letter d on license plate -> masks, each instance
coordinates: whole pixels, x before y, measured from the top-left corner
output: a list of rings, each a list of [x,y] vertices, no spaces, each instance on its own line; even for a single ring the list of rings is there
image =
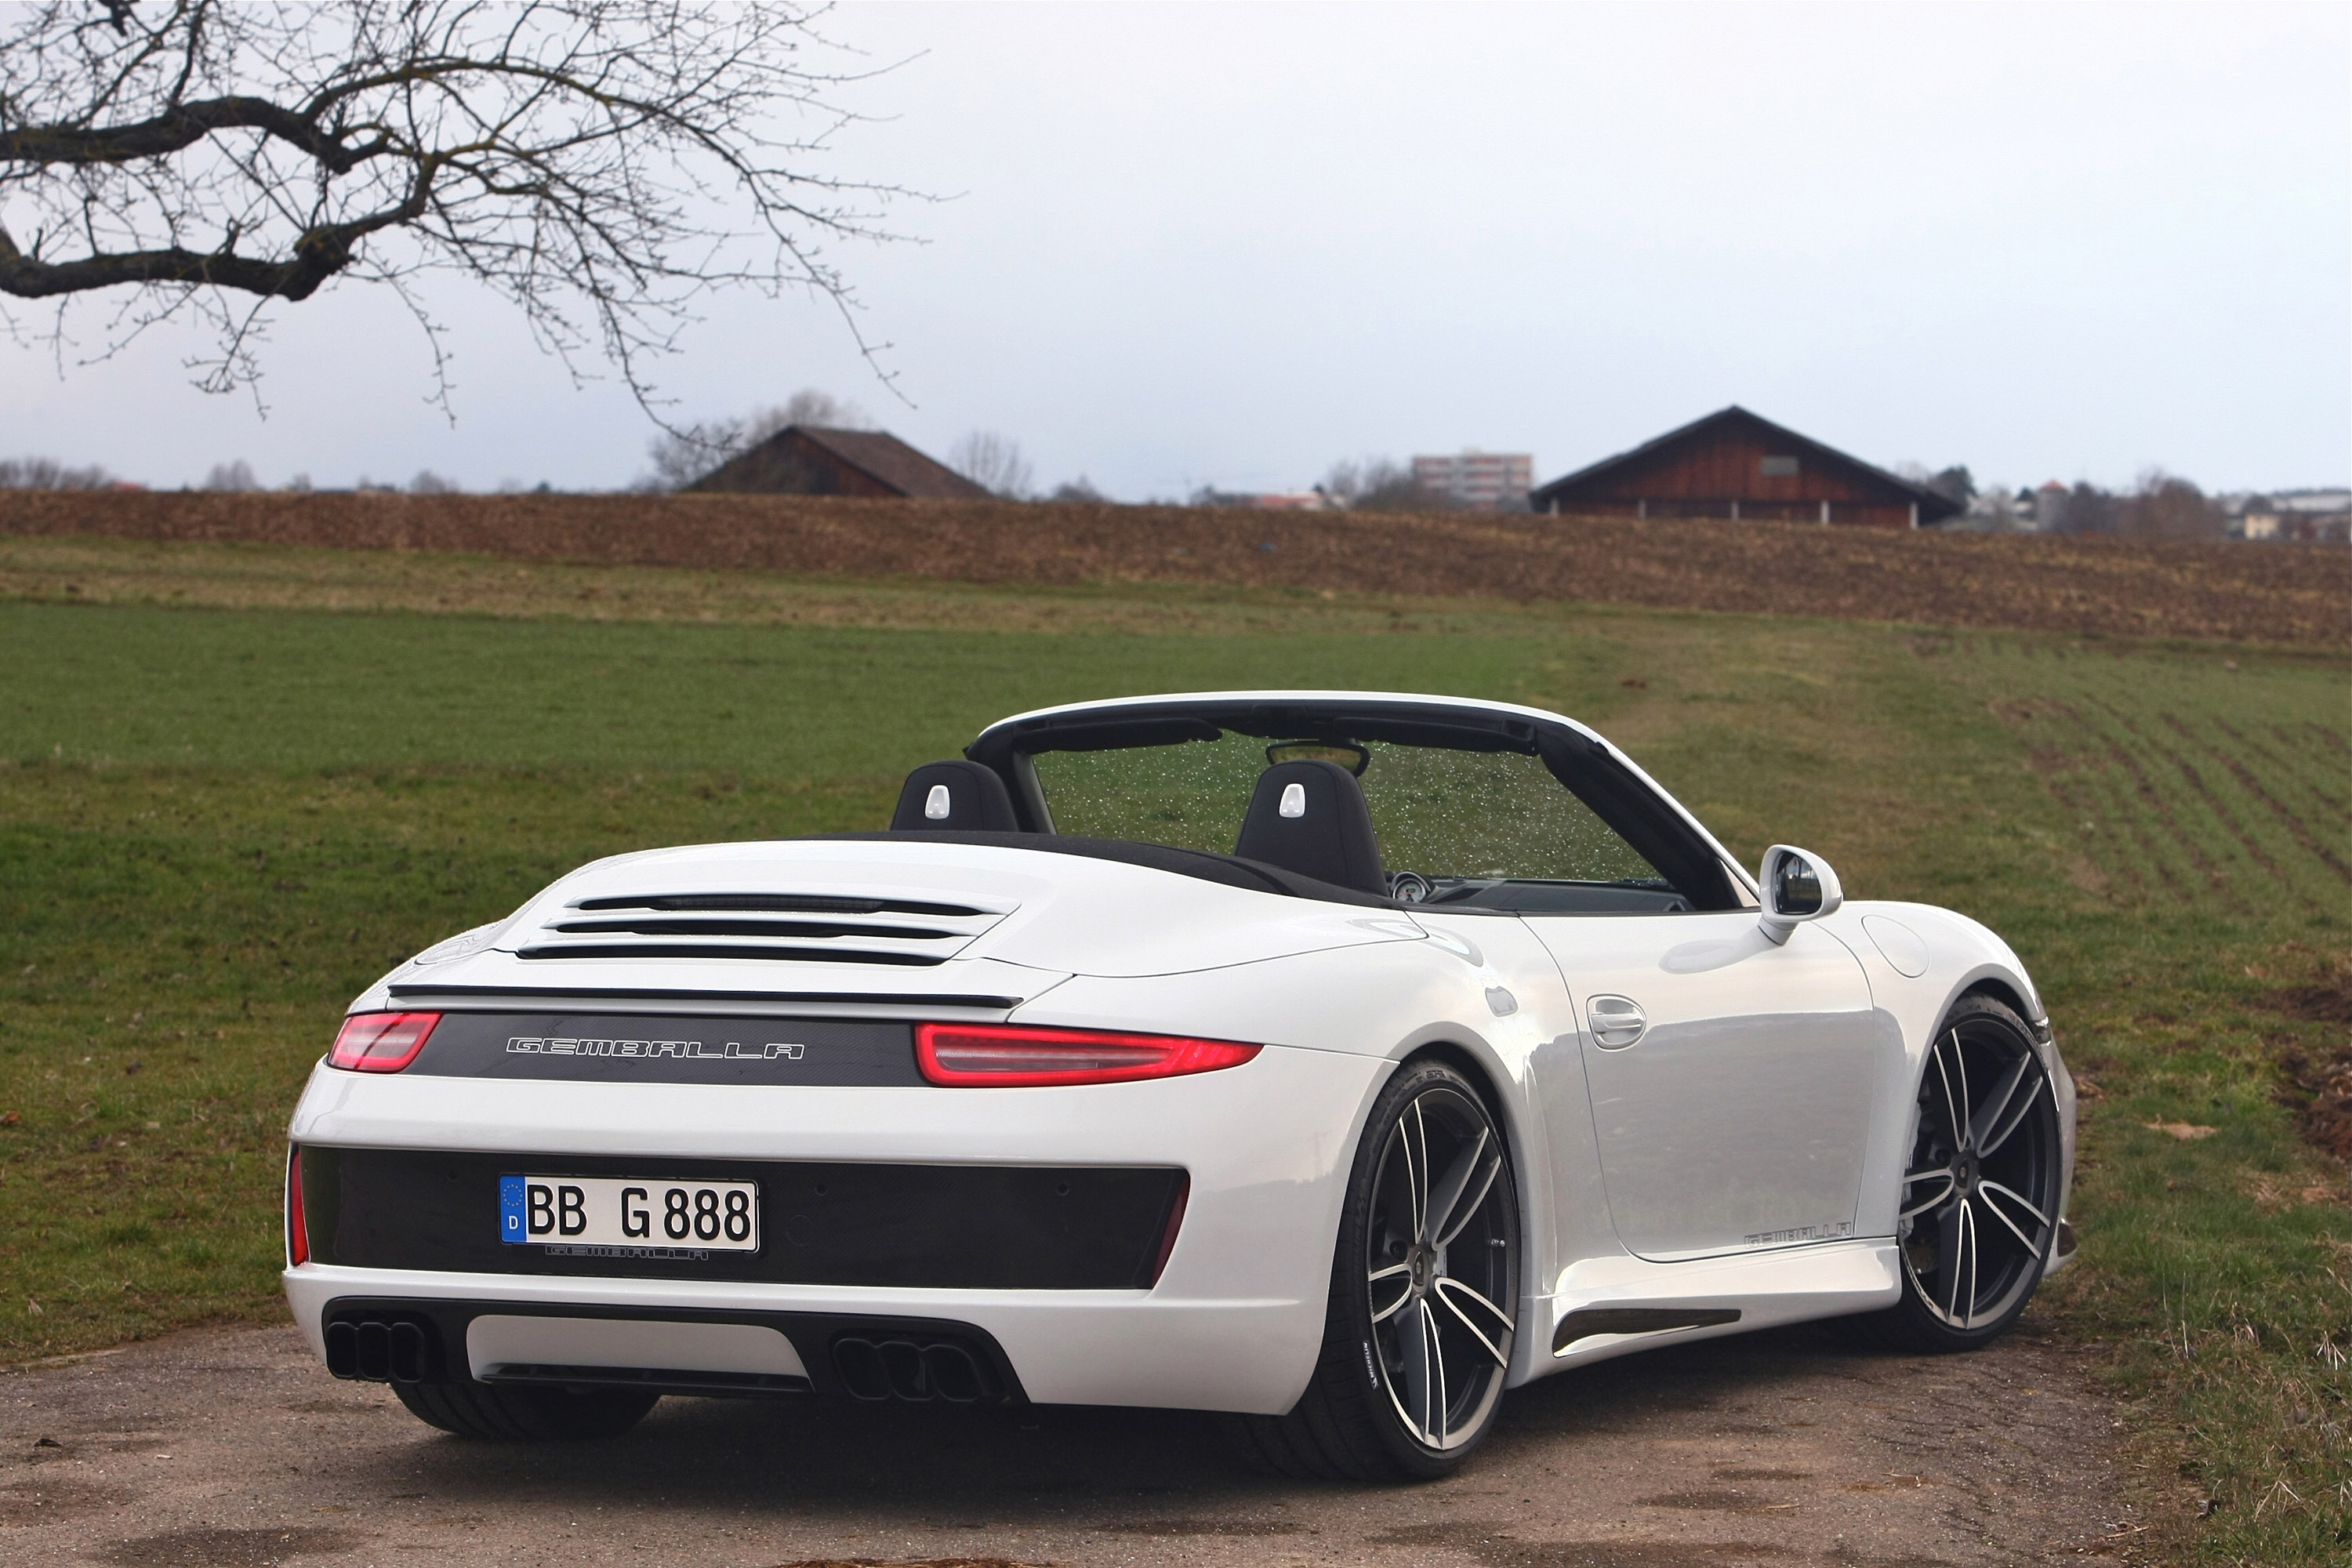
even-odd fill
[[[755,1183],[711,1180],[502,1174],[499,1178],[499,1239],[503,1244],[702,1249],[751,1252],[760,1249],[759,1193]]]

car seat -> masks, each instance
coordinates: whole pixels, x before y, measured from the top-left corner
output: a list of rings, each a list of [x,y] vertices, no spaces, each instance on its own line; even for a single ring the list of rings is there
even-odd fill
[[[966,760],[950,760],[924,764],[912,772],[905,783],[889,827],[892,832],[986,831],[1009,832],[1019,831],[1010,794],[1001,776],[984,765]]]
[[[1347,770],[1328,761],[1304,759],[1277,763],[1261,774],[1245,815],[1234,854],[1309,878],[1384,898],[1390,891],[1369,809],[1358,779]]]

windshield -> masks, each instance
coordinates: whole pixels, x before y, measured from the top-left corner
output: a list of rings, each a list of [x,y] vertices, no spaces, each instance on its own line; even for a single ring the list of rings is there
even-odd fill
[[[1533,880],[1666,889],[1659,871],[1570,792],[1533,755],[1511,752],[1476,752],[1369,741],[1360,743],[1366,759],[1360,777],[1384,864],[1391,873],[1411,870],[1441,884]],[[1039,752],[1032,761],[1057,833],[1154,843],[1223,853],[1233,853],[1256,780],[1268,765],[1268,741],[1229,732],[1215,740],[1101,751]],[[1354,759],[1340,751],[1294,744],[1279,747],[1282,755],[1321,754],[1346,764]]]

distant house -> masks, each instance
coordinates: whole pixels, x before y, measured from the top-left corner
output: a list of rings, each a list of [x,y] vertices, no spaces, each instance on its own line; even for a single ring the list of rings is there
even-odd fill
[[[1415,482],[1423,491],[1446,499],[1458,508],[1475,510],[1517,510],[1532,484],[1532,456],[1526,454],[1484,452],[1474,448],[1454,455],[1423,455],[1412,458],[1412,471]]]
[[[741,453],[686,488],[688,492],[822,495],[879,498],[990,500],[991,491],[886,432],[791,426]]]
[[[1955,500],[1733,405],[1529,492],[1534,510],[1570,515],[1791,521],[1901,528],[1941,521],[1960,510]]]

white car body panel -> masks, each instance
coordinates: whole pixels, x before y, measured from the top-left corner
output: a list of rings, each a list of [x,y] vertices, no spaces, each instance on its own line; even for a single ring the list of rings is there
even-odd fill
[[[1526,1236],[1513,1383],[1655,1344],[1887,1306],[1902,1288],[1895,1222],[1919,1072],[1939,1019],[1970,988],[1994,985],[2039,1026],[2046,1015],[2015,953],[1976,921],[1927,905],[1850,902],[1776,944],[1760,937],[1755,910],[1640,916],[1527,914],[1317,901],[1085,856],[912,836],[703,846],[610,858],[564,877],[506,921],[394,970],[352,1003],[353,1013],[401,1009],[766,1018],[979,1020],[1242,1041],[1265,1047],[1244,1067],[1146,1082],[1019,1089],[627,1083],[314,1071],[289,1128],[295,1146],[663,1160],[892,1163],[942,1166],[1176,1167],[1189,1178],[1172,1253],[1149,1289],[947,1289],[290,1265],[285,1288],[315,1350],[329,1303],[355,1296],[596,1310],[850,1313],[968,1322],[997,1341],[1031,1400],[1282,1413],[1299,1397],[1321,1344],[1339,1211],[1367,1115],[1399,1062],[1438,1047],[1486,1078],[1512,1155]],[[920,943],[934,963],[520,956],[596,939],[553,931],[587,900],[677,892],[856,896],[969,905],[971,916],[878,916],[891,932],[856,939],[871,957]],[[1738,1311],[1737,1323],[1580,1338],[1555,1354],[1552,1331],[1572,1312],[1603,1307],[1694,1307]],[[727,1372],[783,1366],[757,1334],[677,1331],[662,1364]],[[583,1357],[639,1355],[656,1326],[550,1331]],[[1646,1012],[1646,1034],[1630,1047],[1602,1042],[1590,1010],[1595,997],[1628,997]],[[2045,1042],[2071,1168],[2073,1084]],[[475,1362],[530,1340],[530,1323],[493,1322]],[[1460,705],[1573,728],[1559,716],[1497,704]],[[1747,900],[1758,887],[1709,837]],[[1348,694],[1361,703],[1454,700]]]

